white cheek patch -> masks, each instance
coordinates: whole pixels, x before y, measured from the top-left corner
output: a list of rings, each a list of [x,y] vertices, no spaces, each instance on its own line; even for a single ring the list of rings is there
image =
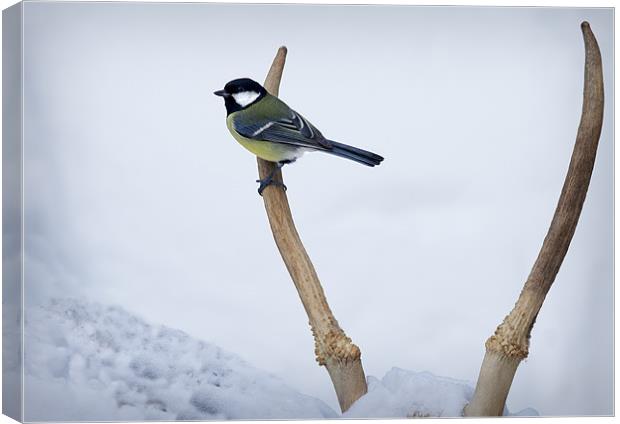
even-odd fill
[[[260,93],[253,91],[245,91],[233,94],[231,94],[237,104],[242,107],[246,107],[255,101],[260,95]]]

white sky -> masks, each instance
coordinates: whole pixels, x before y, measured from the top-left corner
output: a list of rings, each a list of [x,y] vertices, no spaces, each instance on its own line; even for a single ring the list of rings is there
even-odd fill
[[[331,307],[344,330],[361,347],[366,374],[382,377],[392,366],[476,381],[486,339],[512,307],[537,254],[555,207],[572,149],[581,109],[584,52],[579,23],[588,19],[602,49],[607,92],[606,117],[590,190],[571,248],[534,327],[529,358],[519,368],[507,402],[512,411],[534,406],[543,415],[612,414],[613,266],[613,160],[613,14],[611,9],[396,7],[94,3],[26,3],[25,14],[25,151],[26,301],[39,302],[49,296],[82,296],[105,303],[119,304],[149,320],[171,326],[217,344],[278,375],[301,391],[338,406],[327,373],[314,362],[313,342],[300,301],[276,249],[256,187],[256,160],[233,141],[226,129],[224,105],[212,92],[238,76],[263,80],[278,46],[287,44],[289,51],[280,97],[315,124],[327,137],[377,152],[387,159],[374,169],[331,156],[312,153],[283,171],[296,224],[322,281]]]

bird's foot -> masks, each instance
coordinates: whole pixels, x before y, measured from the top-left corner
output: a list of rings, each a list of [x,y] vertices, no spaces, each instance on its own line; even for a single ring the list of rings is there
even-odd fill
[[[260,183],[258,190],[258,194],[262,196],[262,192],[266,189],[265,188],[271,185],[278,187],[282,187],[286,192],[287,188],[285,184],[281,182],[275,181],[271,178],[265,178],[267,179],[260,180],[256,180],[256,182]]]

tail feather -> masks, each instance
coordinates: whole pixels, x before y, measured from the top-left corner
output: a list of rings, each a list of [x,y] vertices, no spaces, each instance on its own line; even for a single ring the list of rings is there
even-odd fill
[[[332,141],[332,147],[330,150],[326,150],[326,152],[361,163],[365,165],[373,167],[380,164],[384,159],[383,157],[374,153],[368,151],[344,144]]]

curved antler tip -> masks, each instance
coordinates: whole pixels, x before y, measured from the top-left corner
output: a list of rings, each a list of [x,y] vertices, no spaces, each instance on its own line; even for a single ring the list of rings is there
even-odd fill
[[[283,45],[279,47],[279,51],[283,53],[287,53],[287,47]]]
[[[583,21],[581,24],[582,31],[583,30],[585,30],[590,28],[590,25],[588,21]]]

